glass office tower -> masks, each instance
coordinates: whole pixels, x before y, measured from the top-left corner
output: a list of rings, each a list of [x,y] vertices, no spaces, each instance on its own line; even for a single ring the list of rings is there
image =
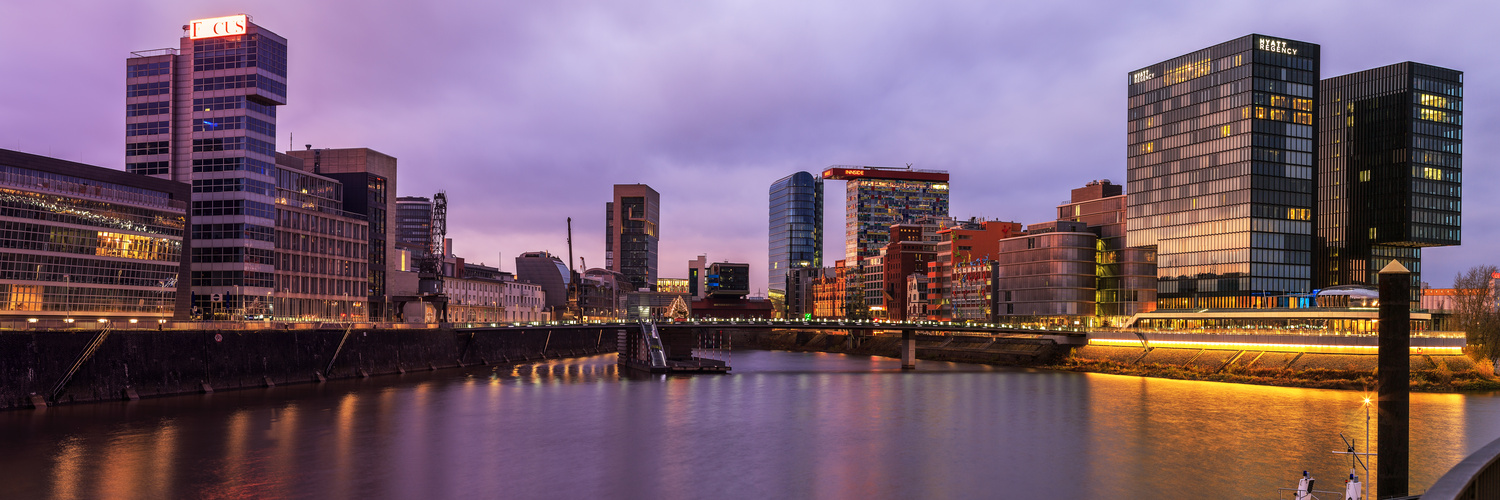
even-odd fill
[[[286,103],[287,73],[287,40],[251,22],[247,15],[189,21],[178,48],[136,52],[126,62],[126,171],[192,184],[192,248],[191,281],[195,305],[202,312],[226,302],[249,306],[262,303],[272,291],[275,213],[276,108]]]
[[[823,225],[823,180],[807,172],[797,172],[774,182],[769,189],[769,243],[768,284],[769,294],[774,298],[780,296],[786,301],[785,295],[792,290],[787,283],[786,278],[790,269],[822,267]]]
[[[1252,34],[1128,73],[1128,132],[1127,245],[1152,248],[1157,252],[1158,307],[1165,309],[1220,307],[1253,307],[1266,296],[1310,292],[1313,242],[1312,216],[1314,205],[1313,165],[1317,126],[1313,107],[1318,98],[1319,45]]]
[[[1413,273],[1412,283],[1419,284],[1421,247],[1458,245],[1460,241],[1460,207],[1462,136],[1462,72],[1411,62],[1405,62],[1327,79],[1321,82],[1319,156],[1318,236],[1321,242],[1316,274],[1318,287],[1378,283],[1376,273],[1392,260],[1398,260]]]

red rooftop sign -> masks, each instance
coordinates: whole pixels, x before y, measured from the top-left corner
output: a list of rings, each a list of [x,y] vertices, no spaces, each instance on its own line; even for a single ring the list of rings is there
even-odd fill
[[[231,16],[190,21],[189,34],[191,39],[195,39],[246,34],[248,23],[246,14]]]
[[[891,170],[871,168],[852,168],[834,167],[823,171],[822,178],[834,180],[874,179],[891,180],[907,180],[941,182],[948,182],[950,177],[947,172],[926,172],[906,170]]]

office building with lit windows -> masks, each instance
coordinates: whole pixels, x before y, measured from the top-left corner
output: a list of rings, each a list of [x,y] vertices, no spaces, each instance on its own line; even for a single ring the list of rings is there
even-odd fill
[[[1070,202],[1058,207],[1058,221],[1085,222],[1088,231],[1097,234],[1096,268],[1095,315],[1117,322],[1135,314],[1154,310],[1157,287],[1155,255],[1150,248],[1130,248],[1126,246],[1126,201],[1122,186],[1105,179],[1092,181],[1082,187],[1071,190]]]
[[[264,310],[264,302],[273,291],[276,202],[276,109],[287,102],[287,40],[253,23],[247,15],[190,21],[178,47],[136,52],[126,60],[126,171],[193,185],[191,281],[195,305],[200,311],[221,308],[224,301]]]
[[[1312,284],[1314,188],[1314,146],[1318,141],[1318,122],[1314,107],[1319,98],[1320,47],[1316,44],[1252,34],[1127,73],[1128,94],[1126,239],[1129,247],[1154,249],[1157,257],[1157,306],[1164,309],[1258,306],[1266,297],[1311,292]]]
[[[133,175],[115,170],[8,150],[0,150],[0,320],[21,321],[36,319],[39,326],[68,326],[71,321],[84,322],[140,320],[155,324],[157,319],[187,319],[189,283],[179,279],[179,271],[187,269],[189,185],[181,183]]]
[[[423,254],[428,253],[432,246],[432,239],[431,232],[432,228],[433,204],[432,200],[426,197],[410,196],[403,196],[396,199],[396,210],[395,227],[396,242],[421,248]],[[413,254],[414,258],[421,256]]]
[[[655,190],[645,184],[616,184],[613,190],[613,201],[606,203],[606,268],[623,274],[628,282],[629,291],[654,290],[658,274],[658,253],[660,213],[660,196]]]
[[[364,215],[344,210],[344,185],[335,179],[315,174],[307,163],[290,155],[278,154],[276,166],[276,203],[274,292],[270,308],[255,300],[229,300],[206,312],[205,316],[218,319],[262,319],[363,321],[369,318],[368,290],[369,224]]]
[[[769,294],[773,301],[782,301],[782,313],[787,313],[792,309],[791,302],[786,297],[790,292],[788,274],[793,269],[822,268],[823,226],[823,180],[807,172],[798,172],[778,180],[771,185],[769,195],[769,245],[768,284]]]
[[[914,221],[926,217],[945,218],[949,213],[949,175],[946,171],[834,166],[822,171],[822,180],[846,180],[845,260],[850,266],[857,265],[861,259],[877,256],[889,241],[889,227],[894,224]]]
[[[1331,78],[1321,82],[1317,217],[1317,235],[1321,243],[1315,267],[1317,287],[1378,284],[1376,273],[1393,259],[1412,272],[1415,302],[1419,300],[1414,287],[1421,282],[1421,248],[1460,244],[1463,73],[1410,61]]]
[[[336,180],[343,185],[343,211],[362,215],[368,223],[368,257],[367,310],[372,320],[384,320],[395,316],[389,308],[391,294],[386,283],[389,256],[396,255],[396,240],[392,231],[396,224],[397,212],[393,203],[396,190],[397,159],[368,148],[314,149],[309,146],[306,150],[288,151],[288,155],[301,159],[305,167],[313,173]]]

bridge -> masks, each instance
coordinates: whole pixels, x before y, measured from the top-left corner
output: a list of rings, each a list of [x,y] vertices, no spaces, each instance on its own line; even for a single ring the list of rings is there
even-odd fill
[[[603,322],[567,321],[516,323],[454,323],[454,329],[479,328],[490,330],[616,330],[620,364],[654,373],[723,373],[729,370],[727,350],[732,346],[724,330],[743,331],[786,331],[844,332],[853,337],[900,336],[900,356],[903,369],[915,369],[917,335],[1046,340],[1058,345],[1086,345],[1088,332],[1082,328],[1060,327],[1050,328],[1008,324],[934,321],[893,322],[865,320],[696,318],[665,322]]]

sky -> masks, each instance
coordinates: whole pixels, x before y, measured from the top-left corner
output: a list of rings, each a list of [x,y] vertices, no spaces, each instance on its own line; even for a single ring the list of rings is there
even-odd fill
[[[399,158],[399,196],[448,195],[448,228],[459,257],[511,270],[521,252],[544,250],[567,256],[566,218],[573,218],[573,252],[593,268],[604,265],[604,206],[615,183],[646,183],[661,193],[660,276],[685,278],[690,258],[751,263],[754,291],[766,290],[769,184],[796,171],[818,172],[833,164],[945,169],[952,174],[951,215],[1035,223],[1051,220],[1071,189],[1098,178],[1124,182],[1127,72],[1252,32],[1321,44],[1323,78],[1411,60],[1465,71],[1464,245],[1424,251],[1423,278],[1435,287],[1451,286],[1453,275],[1473,265],[1500,263],[1500,203],[1488,197],[1500,187],[1494,175],[1497,89],[1500,5],[1488,2],[1298,1],[1211,2],[1033,1],[629,1],[154,1],[0,0],[0,147],[123,170],[124,64],[129,52],[178,46],[181,26],[190,20],[242,13],[289,40],[288,101],[278,112],[278,149],[367,147]],[[825,253],[828,263],[843,256],[843,181],[826,184]]]

